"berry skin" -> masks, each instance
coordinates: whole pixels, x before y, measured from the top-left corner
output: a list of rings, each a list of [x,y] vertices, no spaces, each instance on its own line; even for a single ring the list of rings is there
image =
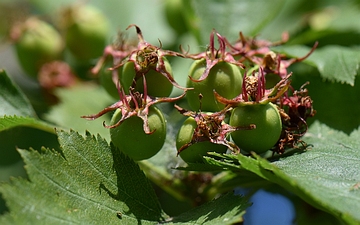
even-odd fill
[[[64,25],[66,45],[69,50],[76,59],[81,61],[85,61],[96,58],[102,55],[104,47],[105,47],[110,29],[109,23],[106,17],[96,8],[90,5],[76,5],[69,8],[64,11]]]
[[[112,67],[112,64],[110,63],[106,63],[105,66],[102,67],[99,72],[99,81],[101,85],[106,91],[109,95],[115,99],[119,99],[119,95],[117,87],[112,78],[112,74],[114,71],[110,71],[108,68]],[[121,75],[121,71],[122,71],[121,69],[114,72],[118,73],[119,78]]]
[[[203,156],[207,155],[207,152],[211,152],[224,153],[227,151],[227,147],[223,145],[213,143],[209,141],[202,141],[191,145],[184,149],[179,153],[180,157],[187,163],[203,163]],[[194,131],[197,126],[195,119],[189,116],[184,122],[179,131],[177,135],[176,142],[176,146],[178,150],[185,145],[191,142],[193,137]]]
[[[194,90],[189,90],[187,93],[187,97],[188,103],[190,107],[193,111],[203,110],[204,111],[214,112],[219,111],[224,108],[224,104],[218,102],[214,95],[214,90],[220,95],[225,98],[231,99],[237,96],[241,93],[242,87],[242,77],[239,66],[230,63],[224,62],[219,62],[213,67],[211,69],[208,76],[205,80],[198,82],[193,81],[188,78],[187,85],[188,88],[194,88]],[[196,80],[199,79],[204,72],[206,68],[205,58],[194,62],[190,69],[189,76]],[[201,110],[200,107],[199,94],[202,94],[201,105]]]
[[[29,19],[23,24],[21,24],[13,28],[13,33],[12,35],[15,42],[15,47],[19,62],[23,70],[31,77],[37,77],[41,66],[56,59],[60,59],[61,57],[64,45],[60,33],[51,25],[46,22],[34,17]]]
[[[128,155],[131,158],[136,161],[138,161],[150,158],[159,152],[163,145],[165,141],[166,133],[166,122],[163,115],[159,109],[153,106],[149,108],[148,121],[149,126],[152,133],[146,134],[143,129],[143,120],[137,116],[133,116],[129,118],[124,121],[117,127],[110,129],[110,134],[112,143],[121,151]],[[115,124],[121,117],[121,110],[117,109],[112,117],[111,124]]]
[[[165,12],[166,20],[168,23],[178,35],[180,35],[187,32],[187,24],[186,19],[184,15],[185,6],[183,0],[165,0]]]
[[[145,74],[147,89],[147,95],[155,97],[166,97],[170,96],[173,88],[173,84],[162,74],[152,69],[151,69]],[[132,85],[135,74],[134,62],[128,62],[123,65],[122,75],[120,78],[121,85],[123,86],[126,94],[128,94],[129,87]],[[140,93],[144,93],[143,77],[137,78],[136,84],[135,91],[139,91]],[[172,74],[171,64],[166,60],[164,60],[166,70],[171,74]]]
[[[229,123],[232,126],[245,126],[251,124],[255,124],[257,129],[247,130],[240,130],[232,132],[231,136],[236,145],[243,150],[248,152],[253,151],[257,153],[262,153],[268,150],[274,146],[277,142],[279,140],[282,129],[282,124],[280,115],[278,110],[276,106],[271,103],[263,104],[242,105],[235,108],[232,112]]]

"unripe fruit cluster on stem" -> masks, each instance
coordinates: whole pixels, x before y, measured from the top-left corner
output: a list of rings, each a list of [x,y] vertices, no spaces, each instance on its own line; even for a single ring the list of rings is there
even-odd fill
[[[110,29],[108,20],[103,13],[96,8],[90,5],[85,6],[80,4],[81,5],[75,5],[71,7],[65,8],[63,11],[63,17],[61,21],[62,30],[65,34],[65,38],[66,46],[71,53],[77,60],[84,61],[93,59],[97,58],[101,55],[104,48],[107,42],[108,34]]]
[[[52,25],[35,17],[33,17],[28,19],[23,23],[15,25],[12,30],[12,38],[15,44],[15,47],[19,62],[21,66],[25,73],[32,77],[37,77],[39,71],[42,65],[44,64],[61,58],[62,53],[64,46],[64,44],[60,34]]]
[[[122,151],[135,160],[142,160],[151,157],[159,151],[165,140],[166,133],[164,116],[154,105],[161,102],[175,102],[186,97],[190,109],[185,109],[175,104],[175,108],[183,115],[187,117],[178,132],[176,142],[177,154],[185,161],[189,163],[201,163],[208,152],[225,153],[229,150],[234,154],[255,152],[260,154],[270,150],[281,155],[287,148],[297,148],[299,143],[306,147],[300,139],[307,130],[306,118],[314,116],[315,112],[312,108],[312,101],[306,90],[294,91],[290,84],[292,73],[286,71],[291,64],[304,60],[315,48],[316,44],[309,54],[302,58],[286,58],[269,50],[273,43],[261,40],[247,39],[240,32],[240,40],[232,44],[224,37],[215,31],[211,32],[207,51],[196,54],[190,54],[181,48],[181,53],[162,49],[162,44],[158,47],[146,42],[139,27],[131,24],[128,28],[135,28],[138,36],[138,44],[120,38],[117,42],[105,48],[102,56],[92,71],[98,74],[104,66],[109,64],[107,81],[112,85],[104,85],[108,92],[120,100],[97,114],[82,117],[89,119],[95,119],[110,111],[116,110],[110,125],[103,125],[110,129],[112,143]],[[171,67],[167,57],[193,58],[194,62],[189,70],[186,87],[182,87],[175,81]],[[169,97],[173,86],[184,91],[182,95],[173,98]],[[266,85],[266,78],[269,74],[278,76],[277,80],[272,86]],[[215,37],[219,44],[215,49]],[[301,107],[301,114],[297,107]]]
[[[89,4],[77,3],[60,8],[60,12],[50,16],[53,20],[50,21],[42,19],[48,16],[31,17],[24,21],[15,23],[11,30],[10,37],[14,44],[19,63],[25,74],[38,81],[41,87],[49,91],[58,87],[71,86],[78,78],[83,79],[90,79],[88,69],[93,66],[93,60],[101,56],[103,50],[107,42],[110,29],[109,22],[103,13]]]

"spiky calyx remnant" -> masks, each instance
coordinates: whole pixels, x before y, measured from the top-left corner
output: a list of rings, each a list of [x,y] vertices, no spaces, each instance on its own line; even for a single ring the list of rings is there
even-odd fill
[[[304,87],[308,84],[308,82],[301,86],[300,91],[294,90],[291,96],[285,95],[277,101],[279,107],[279,111],[282,119],[283,129],[281,136],[277,144],[274,148],[273,151],[280,154],[284,153],[286,149],[291,148],[296,148],[297,144],[300,143],[305,147],[308,145],[299,139],[307,132],[308,126],[306,121],[310,117],[315,116],[316,112],[313,108],[313,102],[311,98],[308,94],[308,90]]]
[[[196,60],[205,59],[206,63],[206,68],[200,78],[196,80],[191,77],[188,77],[194,82],[200,82],[206,79],[209,75],[210,71],[217,63],[222,62],[226,62],[239,66],[240,68],[244,68],[244,65],[235,59],[231,53],[226,51],[227,43],[226,38],[222,36],[214,30],[213,30],[210,35],[210,40],[209,45],[206,51],[196,54],[187,54],[183,49],[183,54],[188,58],[190,58]],[[216,50],[214,40],[216,34],[217,40],[218,38],[219,48],[217,49]]]
[[[181,114],[185,116],[194,118],[197,125],[194,131],[191,141],[178,149],[178,154],[190,146],[200,142],[208,141],[212,143],[226,146],[235,153],[239,153],[240,149],[232,142],[228,140],[228,134],[234,131],[244,129],[255,129],[256,127],[253,123],[248,126],[234,127],[227,124],[224,121],[226,113],[229,111],[229,107],[225,108],[218,112],[213,113],[195,112],[184,109],[177,105],[174,106]]]
[[[254,104],[265,104],[269,102],[274,102],[282,96],[288,89],[290,85],[290,81],[291,73],[279,81],[274,87],[270,89],[266,89],[265,84],[265,76],[262,68],[259,68],[259,72],[253,72],[253,74],[249,76],[246,75],[246,73],[244,74],[242,88],[242,93],[233,99],[226,99],[219,95],[218,93],[214,92],[215,96],[219,102],[225,104],[230,105],[234,107],[241,105]]]
[[[155,46],[145,41],[143,37],[141,29],[135,24],[130,24],[127,28],[135,27],[137,32],[138,40],[137,46],[126,41],[123,34],[120,33],[117,41],[113,44],[106,47],[102,56],[92,71],[94,74],[98,73],[105,62],[109,58],[113,58],[113,67],[109,68],[109,70],[113,71],[113,82],[118,86],[120,85],[117,70],[121,68],[125,63],[129,62],[133,62],[136,75],[134,79],[136,80],[146,75],[147,72],[151,69],[156,71],[160,73],[168,79],[174,86],[186,91],[186,89],[178,84],[174,79],[170,72],[166,68],[165,64],[164,57],[168,56],[185,57],[183,54],[176,52],[162,49],[162,43],[160,41],[160,46]]]
[[[104,121],[104,127],[109,128],[113,128],[121,125],[121,123],[132,116],[136,116],[140,118],[144,121],[143,128],[145,133],[149,134],[153,132],[149,129],[148,120],[149,108],[153,105],[162,102],[172,102],[176,101],[180,99],[184,96],[186,92],[181,95],[177,97],[171,98],[165,97],[159,98],[148,96],[146,93],[146,83],[144,80],[145,92],[144,94],[137,92],[133,92],[133,89],[130,89],[129,95],[126,95],[123,89],[119,89],[120,100],[117,102],[107,107],[98,113],[93,115],[81,116],[81,117],[89,120],[93,120],[98,118],[107,113],[115,110],[120,109],[122,117],[119,121],[112,125],[106,125]]]
[[[306,89],[304,88],[307,83],[300,88],[300,91],[287,91],[291,88],[290,83],[291,73],[281,79],[272,89],[265,89],[265,82],[264,73],[260,66],[259,71],[249,76],[244,76],[242,93],[238,96],[230,100],[224,98],[215,92],[215,95],[218,101],[231,107],[235,107],[243,105],[266,104],[270,102],[274,103],[278,107],[282,122],[282,132],[279,140],[276,145],[272,148],[273,152],[281,154],[284,153],[286,148],[296,148],[300,142],[305,148],[307,146],[299,139],[307,132],[307,118],[314,116],[316,112],[313,108],[313,102]]]

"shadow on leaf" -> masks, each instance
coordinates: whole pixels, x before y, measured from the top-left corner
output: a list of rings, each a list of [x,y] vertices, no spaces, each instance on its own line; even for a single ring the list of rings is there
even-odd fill
[[[141,220],[160,221],[164,220],[161,208],[151,184],[135,162],[111,144],[111,150],[113,158],[113,167],[116,173],[117,179],[117,185],[118,189],[116,193],[111,192],[102,182],[99,188],[105,190],[113,199],[124,202],[128,206],[128,210],[120,213],[136,218],[138,220],[138,224],[142,224]]]

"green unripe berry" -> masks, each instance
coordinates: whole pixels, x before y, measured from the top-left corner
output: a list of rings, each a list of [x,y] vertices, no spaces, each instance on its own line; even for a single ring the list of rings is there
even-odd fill
[[[96,8],[90,5],[76,5],[69,8],[64,11],[64,19],[63,24],[65,31],[65,35],[66,45],[69,50],[76,59],[84,61],[96,58],[102,55],[105,46],[107,42],[110,29],[109,22],[103,13]]]
[[[207,152],[211,152],[224,153],[227,151],[227,147],[223,145],[213,143],[209,141],[202,141],[204,142],[199,142],[191,145],[183,150],[179,153],[180,157],[187,163],[199,163],[203,162],[203,156],[207,155]],[[185,120],[178,133],[176,141],[176,146],[178,150],[183,146],[191,142],[197,124],[193,117],[190,117]]]
[[[171,93],[173,88],[173,84],[162,74],[158,72],[151,68],[145,75],[146,81],[147,93],[149,96],[160,97],[168,97]],[[124,86],[125,93],[128,93],[129,88],[132,84],[135,76],[135,70],[133,62],[128,62],[124,64],[120,81],[123,88]],[[135,91],[139,91],[140,93],[144,93],[143,76],[136,80],[136,86]],[[165,67],[168,72],[172,75],[172,71],[171,66],[168,60],[164,59]]]
[[[154,131],[150,134],[146,134],[143,129],[143,120],[137,116],[133,116],[125,120],[120,126],[110,129],[110,134],[112,143],[123,152],[131,158],[137,161],[147,159],[155,155],[162,147],[165,141],[166,135],[166,122],[163,115],[160,110],[155,107],[149,107],[148,122],[150,131]],[[121,110],[117,109],[111,120],[111,124],[114,124],[120,120],[121,116]]]
[[[225,62],[219,62],[213,67],[211,69],[208,76],[205,80],[199,82],[195,82],[189,79],[187,81],[187,87],[195,89],[187,91],[187,98],[190,108],[194,111],[198,111],[200,108],[199,94],[202,94],[201,105],[201,110],[215,112],[220,110],[224,108],[224,104],[219,103],[216,99],[214,95],[214,90],[219,94],[225,98],[230,99],[234,98],[241,93],[242,87],[242,77],[239,66]],[[205,59],[201,59],[194,62],[190,69],[189,76],[196,80],[199,79],[204,72],[206,68],[206,63]]]
[[[119,99],[119,95],[117,87],[112,78],[112,75],[113,71],[111,71],[107,68],[113,67],[111,63],[106,63],[101,69],[99,72],[99,81],[101,85],[106,91],[109,95],[115,99]],[[121,69],[119,69],[115,72],[117,72],[119,77],[121,76]]]
[[[165,12],[166,20],[170,26],[174,29],[178,35],[180,35],[187,32],[187,25],[183,10],[186,10],[184,6],[183,0],[165,0]]]
[[[251,124],[255,124],[257,128],[250,130],[239,130],[231,133],[231,136],[236,145],[243,150],[248,152],[253,151],[257,153],[262,153],[270,149],[276,144],[280,137],[282,129],[282,124],[280,115],[278,110],[276,106],[270,102],[266,104],[257,104],[241,106],[236,107],[232,112],[230,119],[229,124],[233,126],[247,126]]]
[[[19,25],[13,28],[17,31],[12,34],[15,42],[15,47],[18,59],[21,66],[24,71],[28,75],[32,77],[37,77],[39,71],[42,65],[44,64],[60,58],[61,57],[64,45],[60,34],[53,26],[48,23],[37,18],[33,17],[28,19],[24,24]]]

